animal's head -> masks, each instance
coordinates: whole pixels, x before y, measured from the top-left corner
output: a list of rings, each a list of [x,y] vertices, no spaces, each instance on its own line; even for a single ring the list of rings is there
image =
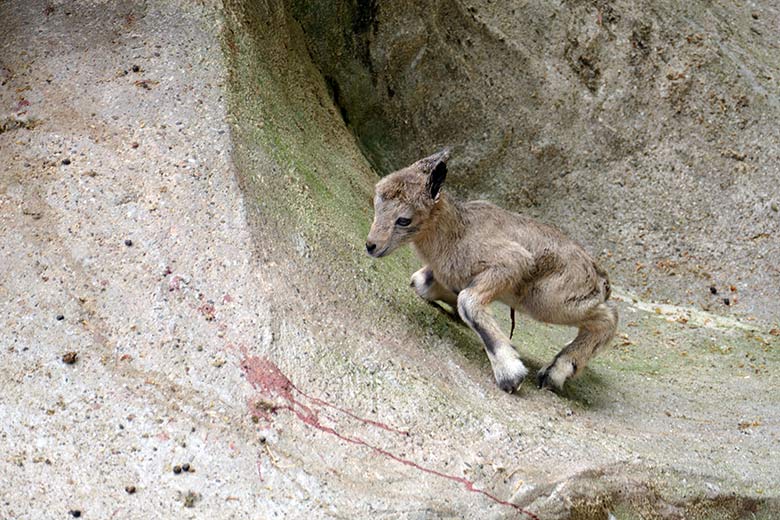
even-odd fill
[[[376,184],[374,202],[374,220],[367,238],[366,249],[370,256],[377,258],[387,255],[399,247],[412,241],[423,229],[440,196],[440,190],[445,180],[447,171],[446,162],[449,158],[449,149],[445,149],[435,154],[420,160],[405,168],[388,175]]]

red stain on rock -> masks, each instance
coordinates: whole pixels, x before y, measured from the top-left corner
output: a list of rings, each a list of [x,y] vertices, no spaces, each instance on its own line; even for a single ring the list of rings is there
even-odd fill
[[[287,378],[275,364],[266,358],[262,358],[254,356],[247,357],[242,361],[241,366],[245,373],[248,380],[254,388],[260,391],[262,395],[273,398],[280,397],[292,405],[296,404],[292,393],[294,386],[292,382]]]
[[[348,410],[307,394],[298,389],[286,375],[268,358],[249,355],[243,347],[244,358],[241,363],[241,367],[251,385],[258,391],[259,395],[249,403],[252,414],[268,423],[272,422],[272,415],[281,409],[291,412],[303,423],[348,443],[363,446],[380,455],[425,473],[459,483],[468,491],[480,494],[499,504],[515,509],[532,520],[540,520],[537,516],[513,503],[505,501],[486,491],[477,488],[473,482],[465,478],[440,472],[436,470],[422,466],[415,462],[368,443],[364,439],[343,434],[333,427],[323,424],[320,420],[319,413],[324,408],[336,410],[364,424],[380,428],[387,431],[408,436],[409,432],[402,431],[377,421],[362,418]],[[299,398],[305,398],[311,405],[304,404]],[[262,477],[261,464],[258,460],[258,471]]]
[[[384,423],[360,417],[350,411],[327,402],[315,397],[309,395],[295,388],[296,391],[314,403],[318,405],[336,410],[362,423],[373,426],[395,433],[406,436],[411,434],[407,431],[399,430]]]

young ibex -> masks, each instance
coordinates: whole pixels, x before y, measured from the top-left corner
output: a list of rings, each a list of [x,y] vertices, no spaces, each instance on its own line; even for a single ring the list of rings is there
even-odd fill
[[[409,242],[426,266],[412,275],[412,285],[418,295],[428,301],[443,301],[455,308],[465,323],[477,333],[484,343],[498,387],[510,393],[517,389],[527,375],[527,370],[517,353],[490,313],[488,305],[496,300],[523,311],[539,321],[579,327],[579,333],[537,376],[538,386],[561,389],[566,380],[578,374],[597,351],[608,343],[615,333],[618,321],[616,309],[606,302],[611,293],[607,275],[583,248],[556,229],[525,216],[507,211],[485,201],[457,202],[441,191],[447,172],[448,150],[444,150],[389,175],[376,184],[374,204],[375,217],[367,239],[366,248],[369,255],[378,259]]]

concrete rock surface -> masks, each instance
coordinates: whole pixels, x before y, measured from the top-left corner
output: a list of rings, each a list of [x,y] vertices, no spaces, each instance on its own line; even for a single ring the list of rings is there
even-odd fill
[[[780,419],[777,301],[769,287],[777,275],[766,257],[776,250],[777,217],[771,205],[778,131],[766,122],[776,115],[776,67],[770,60],[773,3],[757,3],[746,19],[719,16],[733,7],[710,2],[711,24],[700,30],[705,71],[718,61],[705,50],[712,40],[743,75],[724,84],[713,74],[688,78],[682,50],[672,80],[659,72],[660,21],[695,23],[697,13],[639,6],[656,16],[637,28],[636,60],[648,60],[638,80],[617,73],[630,56],[611,53],[627,41],[626,3],[548,2],[519,29],[487,2],[434,4],[438,18],[404,4],[217,1],[77,2],[5,0],[0,7],[0,389],[0,518],[608,518],[772,518],[780,515],[778,442]],[[615,343],[560,395],[525,385],[516,396],[497,390],[477,337],[412,295],[407,280],[418,264],[408,251],[376,263],[361,251],[371,217],[370,196],[377,173],[450,139],[463,158],[453,164],[452,190],[491,197],[515,209],[526,207],[521,182],[552,171],[556,160],[570,170],[532,212],[574,233],[623,260],[613,275],[623,323]],[[667,80],[686,114],[686,93],[745,89],[748,105],[727,97],[723,102],[748,122],[722,161],[747,166],[734,181],[733,197],[718,224],[685,238],[701,247],[706,232],[759,232],[730,262],[708,261],[728,274],[755,266],[767,272],[735,288],[751,293],[745,312],[726,317],[691,306],[679,291],[688,274],[651,278],[664,302],[639,293],[635,262],[646,263],[630,237],[600,236],[598,222],[624,222],[626,229],[670,212],[665,196],[674,184],[645,189],[634,178],[633,198],[610,195],[618,208],[610,221],[580,183],[609,184],[640,171],[652,178],[674,145],[695,165],[700,155],[713,171],[703,188],[730,176],[688,134],[693,116],[678,122],[666,106],[648,120],[639,115]],[[500,99],[474,98],[476,73],[452,70],[453,90],[429,109],[447,112],[464,127],[440,126],[430,114],[409,127],[397,126],[402,113],[412,114],[449,77],[446,62],[431,85],[428,56],[455,56],[436,46],[451,33],[435,29],[446,20],[478,68],[501,68],[527,87]],[[515,342],[528,366],[537,370],[573,335],[571,331],[520,320]],[[499,112],[506,114],[485,143],[514,125],[530,149],[511,145],[513,160],[490,162],[487,145],[465,138]],[[619,154],[597,137],[577,144],[573,136],[608,131],[608,125],[644,136]],[[549,45],[520,46],[516,35],[550,26]],[[314,17],[350,42],[315,44]],[[576,67],[543,75],[541,57],[572,60]],[[541,150],[514,182],[508,173],[534,145]],[[704,114],[719,144],[733,123]],[[633,106],[622,82],[651,83]],[[548,94],[555,94],[529,109],[524,96]],[[372,116],[383,96],[398,103]],[[649,237],[670,241],[676,234],[667,228]],[[420,55],[420,34],[428,34],[432,46]],[[589,167],[575,168],[590,148],[594,155]],[[518,86],[494,79],[495,93]],[[555,41],[565,26],[576,42]],[[711,279],[700,278],[691,290],[707,290]],[[733,36],[750,23],[750,41]],[[570,222],[584,207],[597,212]],[[337,61],[355,70],[329,71]],[[393,56],[411,60],[405,70]]]
[[[452,181],[464,196],[489,198],[509,207],[552,221],[587,243],[623,285],[647,299],[695,305],[717,313],[777,320],[780,309],[776,296],[780,281],[776,258],[780,252],[780,197],[776,188],[780,178],[780,44],[775,36],[780,23],[780,7],[773,1],[749,2],[601,0],[514,2],[444,0],[381,2],[334,2],[330,0],[290,0],[291,10],[346,122],[354,129],[362,149],[382,173],[405,165],[429,150],[445,145],[453,147]],[[708,286],[739,289],[727,305],[710,295]]]

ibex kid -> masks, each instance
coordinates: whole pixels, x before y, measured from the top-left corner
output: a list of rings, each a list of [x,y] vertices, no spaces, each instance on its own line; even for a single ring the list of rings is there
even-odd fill
[[[517,389],[527,375],[527,370],[517,353],[490,313],[488,305],[496,299],[543,322],[578,327],[580,333],[537,374],[538,386],[561,389],[567,380],[581,372],[590,358],[610,341],[615,333],[618,321],[616,309],[606,302],[610,295],[610,284],[606,274],[583,248],[556,229],[525,216],[507,211],[485,201],[457,202],[442,191],[450,151],[446,149],[382,178],[376,185],[374,203],[375,216],[366,243],[367,253],[376,258],[386,256],[402,245],[410,243],[425,266],[412,275],[412,285],[419,296],[429,301],[443,301],[456,308],[463,321],[478,334],[484,343],[498,387],[510,393]]]

